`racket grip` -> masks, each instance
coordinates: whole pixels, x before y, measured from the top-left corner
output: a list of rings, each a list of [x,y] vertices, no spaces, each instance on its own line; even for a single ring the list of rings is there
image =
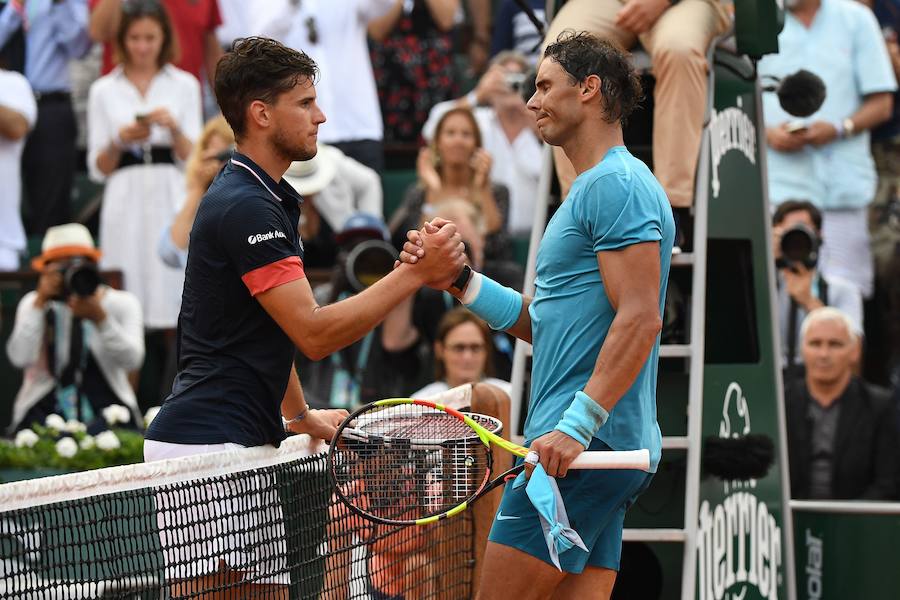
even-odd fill
[[[646,449],[625,451],[586,451],[577,456],[568,467],[572,469],[636,469],[650,472],[650,452]]]

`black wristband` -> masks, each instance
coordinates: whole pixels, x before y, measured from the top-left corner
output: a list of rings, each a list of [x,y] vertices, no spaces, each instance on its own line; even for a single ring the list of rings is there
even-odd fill
[[[473,272],[469,265],[465,265],[459,275],[450,286],[450,290],[459,293],[461,293],[472,276]]]

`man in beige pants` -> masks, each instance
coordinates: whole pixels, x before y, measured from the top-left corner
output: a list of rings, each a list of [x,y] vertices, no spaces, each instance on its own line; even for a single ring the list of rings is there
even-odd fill
[[[692,206],[695,173],[698,157],[707,97],[707,67],[706,52],[711,41],[727,29],[729,20],[723,7],[714,0],[573,0],[568,0],[554,18],[543,44],[553,43],[564,29],[585,30],[630,50],[639,42],[650,55],[656,80],[653,143],[654,174],[662,185],[673,208],[686,208]],[[559,147],[553,147],[563,198],[575,177],[574,169]]]

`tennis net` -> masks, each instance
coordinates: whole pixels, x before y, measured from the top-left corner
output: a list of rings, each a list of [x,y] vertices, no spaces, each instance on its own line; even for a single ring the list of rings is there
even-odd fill
[[[468,515],[422,527],[400,528],[375,525],[352,514],[335,499],[322,445],[313,445],[306,436],[293,436],[277,448],[251,448],[71,474],[0,485],[0,599],[105,598],[200,598],[215,590],[231,598],[304,598],[328,600],[363,599],[470,598],[473,564],[473,525]]]

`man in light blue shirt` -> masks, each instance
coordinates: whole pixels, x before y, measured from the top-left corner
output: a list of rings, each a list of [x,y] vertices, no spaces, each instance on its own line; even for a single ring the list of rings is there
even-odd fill
[[[774,93],[764,96],[764,113],[767,125],[769,194],[774,206],[793,198],[810,199],[824,212],[822,272],[849,280],[857,285],[865,297],[872,292],[872,264],[865,209],[875,196],[876,174],[870,150],[869,130],[890,118],[893,104],[892,93],[897,86],[882,34],[875,18],[867,7],[852,0],[797,0],[788,3],[784,29],[779,36],[779,54],[766,56],[759,63],[759,75],[783,77],[800,69],[810,70],[824,80],[828,94],[820,110],[807,119],[795,119],[782,110]]]
[[[87,0],[11,0],[0,8],[0,48],[20,30],[24,30],[24,65],[20,65],[35,94],[38,105],[37,122],[27,141],[22,158],[23,198],[26,231],[31,235],[42,235],[48,227],[70,222],[69,207],[75,164],[76,121],[72,107],[69,61],[83,57],[92,45],[87,31],[88,17]]]

